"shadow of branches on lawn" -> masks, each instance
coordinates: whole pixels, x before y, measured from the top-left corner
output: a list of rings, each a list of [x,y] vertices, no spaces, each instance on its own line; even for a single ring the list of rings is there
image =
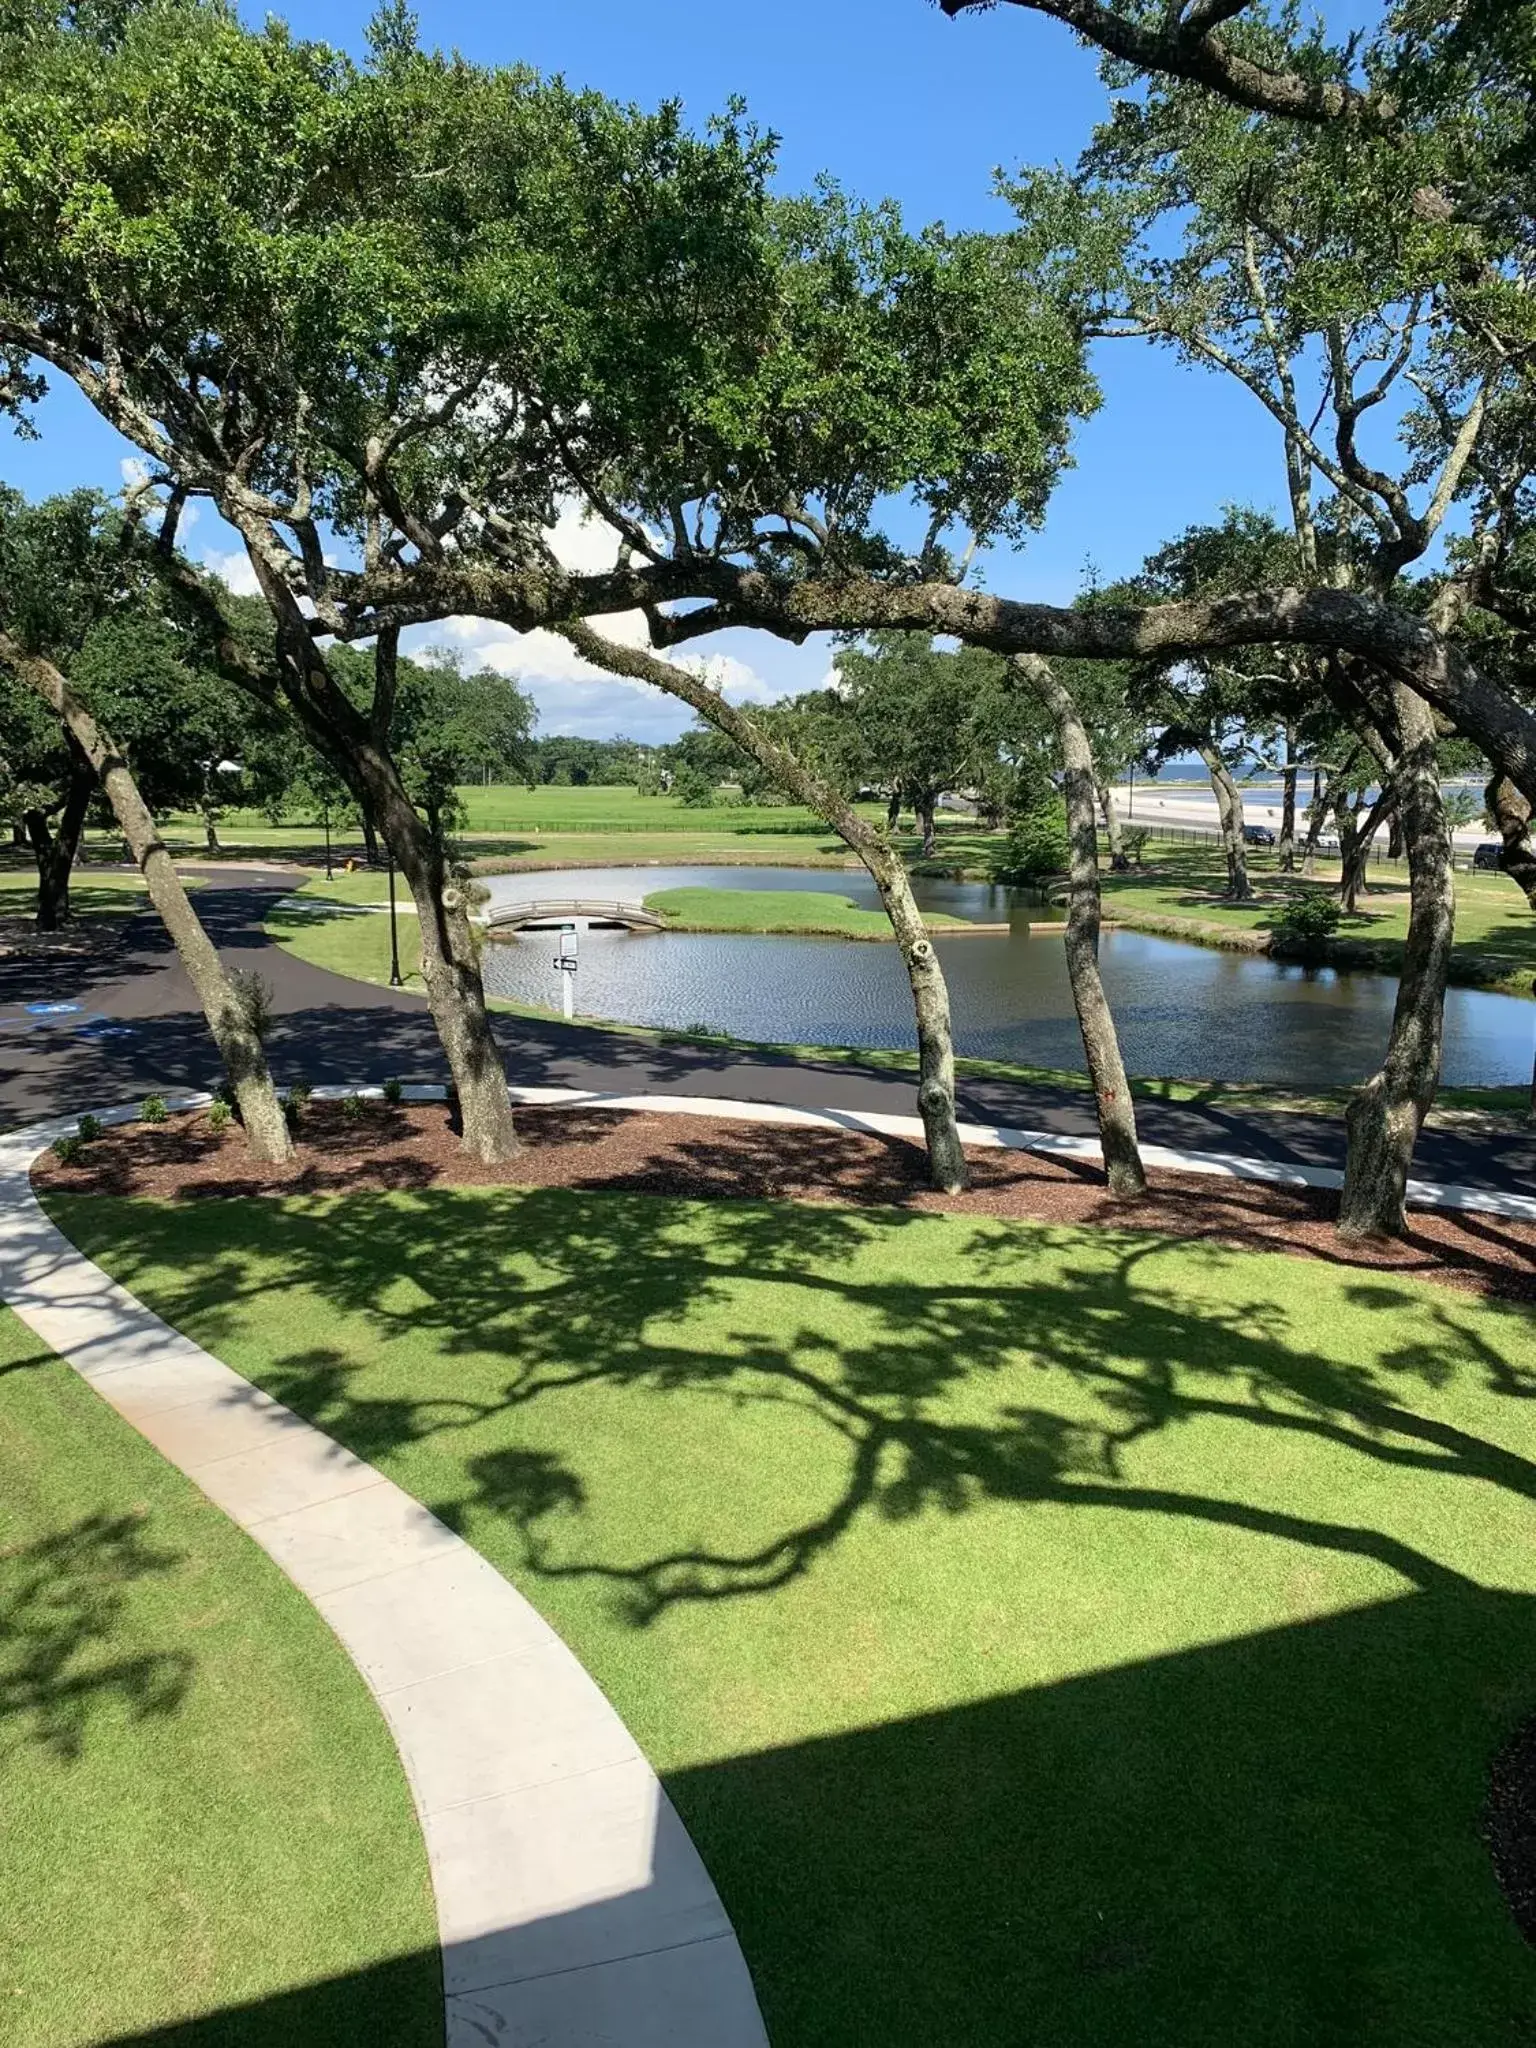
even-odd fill
[[[1299,1511],[1280,1484],[1223,1490],[1220,1473],[1191,1462],[1191,1487],[1138,1481],[1131,1447],[1199,1420],[1237,1424],[1282,1442],[1308,1438],[1371,1462],[1536,1498],[1536,1465],[1507,1444],[1415,1408],[1414,1395],[1470,1374],[1490,1393],[1523,1401],[1536,1392],[1529,1317],[1362,1276],[1345,1299],[1382,1329],[1352,1360],[1320,1353],[1277,1300],[1233,1289],[1241,1257],[1185,1240],[1179,1258],[1207,1263],[1216,1284],[1191,1301],[1157,1259],[1172,1241],[1141,1231],[1101,1232],[1086,1252],[1079,1234],[980,1223],[936,1258],[920,1215],[748,1202],[695,1203],[569,1188],[488,1195],[451,1189],[313,1203],[113,1207],[107,1228],[114,1270],[132,1287],[139,1271],[159,1269],[154,1304],[215,1348],[245,1303],[290,1286],[361,1323],[362,1336],[285,1351],[257,1373],[264,1386],[369,1461],[465,1431],[455,1493],[428,1503],[458,1527],[482,1511],[514,1526],[529,1573],[609,1581],[633,1622],[644,1625],[672,1605],[765,1593],[805,1573],[863,1515],[895,1520],[998,1500],[1178,1517],[1375,1560],[1423,1590],[1468,1584],[1456,1564],[1385,1526]],[[516,1441],[543,1404],[584,1386],[710,1398],[808,1419],[837,1444],[838,1485],[816,1508],[753,1542],[677,1544],[640,1559],[572,1554],[589,1483],[568,1457]],[[399,1338],[418,1346],[413,1376],[374,1368],[374,1352]],[[68,1219],[90,1245],[90,1205]],[[1401,1342],[1403,1307],[1414,1310],[1412,1342]]]
[[[28,1742],[41,1744],[67,1760],[81,1755],[90,1717],[97,1708],[115,1700],[141,1719],[170,1714],[178,1707],[190,1682],[194,1660],[187,1651],[154,1651],[124,1656],[114,1651],[126,1604],[123,1585],[135,1580],[174,1571],[183,1561],[179,1553],[154,1545],[138,1516],[95,1513],[33,1544],[0,1555],[0,1751]]]

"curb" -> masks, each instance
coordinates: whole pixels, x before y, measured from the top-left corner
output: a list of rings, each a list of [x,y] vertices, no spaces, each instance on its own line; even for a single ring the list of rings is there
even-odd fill
[[[0,1136],[0,1299],[272,1558],[327,1620],[368,1685],[395,1739],[423,1831],[439,1921],[448,2048],[505,2040],[560,2048],[767,2048],[767,2037],[740,1947],[709,1876],[664,1791],[617,1713],[568,1648],[506,1579],[411,1496],[151,1313],[78,1251],[49,1220],[30,1189],[32,1160],[78,1121],[69,1116]],[[167,1101],[177,1111],[207,1106],[209,1094],[181,1094]],[[97,1112],[105,1125],[136,1120],[137,1105]],[[442,1099],[443,1088],[416,1087],[408,1100]]]

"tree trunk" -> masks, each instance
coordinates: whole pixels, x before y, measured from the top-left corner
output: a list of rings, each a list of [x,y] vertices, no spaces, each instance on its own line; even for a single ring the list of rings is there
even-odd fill
[[[202,813],[205,830],[205,850],[210,853],[216,853],[220,851],[215,812],[212,808],[205,806]]]
[[[462,1151],[484,1164],[509,1160],[519,1149],[504,1069],[487,1015],[477,953],[463,892],[448,880],[441,852],[406,793],[388,744],[394,693],[398,629],[384,629],[375,642],[375,694],[371,716],[365,718],[337,686],[292,591],[252,530],[244,530],[251,561],[277,625],[277,648],[282,689],[312,743],[348,785],[362,812],[385,837],[416,903],[425,990],[458,1098]]]
[[[1404,1205],[1406,1184],[1419,1131],[1433,1101],[1439,1077],[1444,998],[1454,934],[1455,900],[1450,835],[1440,789],[1435,720],[1427,703],[1403,684],[1392,686],[1403,747],[1397,782],[1410,875],[1411,903],[1401,977],[1387,1053],[1381,1069],[1355,1095],[1346,1114],[1348,1150],[1339,1219],[1340,1236],[1356,1240],[1401,1234],[1405,1228]]]
[[[1287,725],[1285,731],[1285,757],[1282,772],[1282,818],[1277,850],[1278,866],[1282,872],[1292,872],[1295,864],[1297,774],[1294,727]]]
[[[1096,780],[1090,740],[1071,695],[1042,657],[1022,656],[1013,663],[1057,725],[1065,770],[1063,786],[1070,838],[1068,913],[1064,940],[1069,978],[1095,1098],[1108,1186],[1112,1195],[1129,1200],[1144,1194],[1147,1182],[1140,1154],[1133,1101],[1098,963],[1101,903],[1095,811]],[[1106,785],[1099,784],[1100,801],[1109,794]]]
[[[1253,893],[1247,869],[1242,798],[1234,780],[1215,748],[1209,745],[1201,745],[1198,750],[1208,771],[1217,803],[1228,877],[1225,895],[1229,901],[1251,900]]]
[[[1340,904],[1346,914],[1353,915],[1357,912],[1359,894],[1364,882],[1364,849],[1368,843],[1360,829],[1358,807],[1346,807],[1343,803],[1336,805],[1335,812],[1340,849],[1341,871],[1338,889]]]
[[[1532,804],[1506,777],[1497,776],[1486,786],[1485,801],[1488,816],[1500,835],[1502,843],[1500,867],[1517,881],[1532,909],[1536,911],[1536,848],[1531,839]],[[1526,1120],[1536,1126],[1536,1057],[1533,1057],[1531,1089]],[[1531,993],[1536,997],[1536,982]]]
[[[942,968],[914,900],[905,868],[894,848],[837,790],[696,676],[648,650],[612,643],[581,620],[570,620],[558,627],[571,644],[597,666],[650,683],[684,702],[758,762],[781,789],[816,811],[856,854],[874,880],[903,957],[914,1004],[919,1060],[918,1108],[924,1127],[932,1185],[946,1192],[959,1192],[968,1185],[968,1169],[956,1119],[952,1023],[947,987]]]
[[[250,1150],[259,1161],[282,1162],[292,1156],[292,1141],[271,1080],[261,1042],[185,892],[124,757],[72,691],[64,676],[49,661],[26,654],[9,636],[0,631],[0,660],[52,708],[99,778],[132,854],[145,878],[150,898],[164,923],[197,994],[234,1090]]]
[[[1404,853],[1404,838],[1401,818],[1394,812],[1388,822],[1389,836],[1387,854],[1389,860],[1400,861]]]
[[[894,831],[899,822],[902,804],[901,792],[899,788],[892,792],[888,800],[886,822],[888,831]]]
[[[1112,787],[1107,780],[1100,779],[1097,783],[1098,800],[1104,820],[1110,849],[1110,863],[1112,872],[1128,871],[1129,862],[1123,848],[1122,828],[1117,804]]]
[[[377,831],[371,819],[364,810],[361,820],[362,831],[364,839],[366,861],[371,868],[382,865]]]
[[[934,793],[925,790],[916,801],[916,815],[921,834],[921,854],[924,859],[932,858],[935,852],[936,842],[935,799]]]
[[[94,768],[71,738],[69,778],[57,828],[50,827],[48,814],[36,809],[25,814],[24,823],[38,869],[38,906],[35,923],[38,932],[58,931],[71,921],[70,883],[89,804],[97,783]]]

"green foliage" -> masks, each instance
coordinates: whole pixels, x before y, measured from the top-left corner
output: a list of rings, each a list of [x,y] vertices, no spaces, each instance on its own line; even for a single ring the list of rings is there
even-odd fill
[[[366,1114],[367,1104],[361,1095],[354,1091],[348,1093],[341,1098],[339,1106],[341,1115],[349,1122],[359,1122]]]
[[[1149,827],[1141,826],[1128,826],[1123,831],[1121,837],[1122,850],[1130,861],[1138,868],[1144,864],[1145,849],[1152,835]]]
[[[85,1113],[78,1119],[77,1132],[82,1141],[90,1142],[100,1138],[103,1134],[105,1127],[100,1117],[92,1113]]]
[[[230,1103],[221,1095],[215,1097],[206,1114],[206,1121],[210,1132],[218,1136],[228,1129],[234,1118],[234,1111]]]
[[[1037,884],[1064,871],[1070,858],[1070,840],[1064,806],[1057,800],[1029,811],[1011,827],[1005,846],[996,863],[996,876],[1000,881],[1029,885]]]
[[[716,801],[716,786],[704,769],[689,762],[684,762],[674,772],[671,793],[683,806],[692,809],[705,809],[713,807]]]
[[[382,1093],[384,1101],[392,1106],[397,1106],[403,1101],[403,1084],[397,1077],[391,1077],[383,1083]]]
[[[165,1096],[156,1093],[146,1096],[140,1108],[140,1121],[147,1124],[158,1124],[166,1121],[169,1113]]]
[[[55,1156],[61,1164],[68,1166],[76,1163],[84,1157],[86,1147],[85,1140],[79,1133],[62,1135],[54,1140],[52,1149]]]
[[[1308,891],[1293,896],[1272,921],[1272,950],[1296,958],[1313,958],[1326,952],[1327,943],[1339,929],[1344,913],[1338,898],[1316,891]]]

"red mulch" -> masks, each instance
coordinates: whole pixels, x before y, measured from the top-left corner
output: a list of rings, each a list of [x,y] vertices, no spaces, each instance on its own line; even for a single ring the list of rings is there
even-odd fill
[[[1458,1289],[1519,1300],[1536,1299],[1536,1226],[1459,1211],[1415,1211],[1406,1240],[1345,1248],[1331,1226],[1336,1197],[1330,1193],[1172,1173],[1155,1174],[1146,1198],[1130,1206],[1108,1198],[1097,1168],[1058,1158],[985,1148],[969,1152],[973,1187],[963,1196],[945,1196],[926,1187],[924,1154],[909,1141],[812,1128],[748,1124],[708,1117],[551,1107],[517,1112],[524,1149],[507,1165],[486,1168],[461,1155],[452,1111],[440,1104],[391,1107],[371,1101],[360,1119],[348,1119],[336,1103],[314,1103],[304,1113],[297,1159],[289,1169],[252,1163],[237,1127],[215,1135],[201,1114],[110,1130],[71,1167],[46,1154],[33,1171],[38,1186],[78,1192],[186,1198],[488,1185],[601,1187],[672,1196],[876,1204],[1059,1224],[1133,1228],[1434,1279]]]

